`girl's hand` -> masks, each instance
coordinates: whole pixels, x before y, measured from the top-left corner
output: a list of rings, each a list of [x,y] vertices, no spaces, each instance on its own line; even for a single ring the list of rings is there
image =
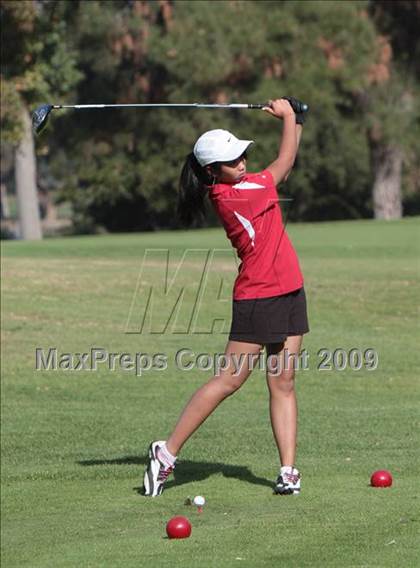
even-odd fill
[[[295,116],[294,110],[290,104],[286,99],[277,99],[268,101],[268,106],[264,107],[262,110],[278,118],[283,119],[287,116]]]

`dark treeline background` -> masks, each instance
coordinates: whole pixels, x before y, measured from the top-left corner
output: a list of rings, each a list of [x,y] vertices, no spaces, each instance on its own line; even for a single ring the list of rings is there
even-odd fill
[[[420,212],[419,66],[420,1],[152,1],[3,1],[1,5],[2,33],[2,192],[18,192],[15,153],[24,140],[30,148],[27,117],[39,103],[223,102],[261,102],[288,94],[302,99],[311,106],[297,164],[282,192],[294,198],[288,214],[291,220],[307,221],[372,217],[389,219]],[[178,227],[175,212],[177,181],[182,163],[198,135],[210,128],[230,128],[239,136],[256,140],[247,168],[255,172],[276,157],[281,124],[261,111],[115,109],[83,111],[53,111],[46,131],[35,142],[38,196],[46,195],[55,202],[70,202],[73,232],[146,230]],[[211,213],[205,224],[217,223]]]

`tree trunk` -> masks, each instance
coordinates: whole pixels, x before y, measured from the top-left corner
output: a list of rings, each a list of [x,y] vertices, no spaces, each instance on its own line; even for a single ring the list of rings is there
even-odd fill
[[[8,197],[7,192],[7,188],[5,184],[1,182],[1,200],[0,207],[1,215],[1,219],[8,219],[10,216],[10,210]]]
[[[400,148],[387,144],[377,142],[372,149],[373,164],[375,180],[373,186],[373,195],[374,215],[375,219],[386,219],[384,220],[399,219],[402,217],[401,176],[403,154]]]
[[[22,121],[24,129],[23,136],[15,151],[15,177],[21,237],[26,240],[37,240],[42,239],[42,234],[36,182],[36,162],[30,116],[27,110],[23,107],[22,114]]]

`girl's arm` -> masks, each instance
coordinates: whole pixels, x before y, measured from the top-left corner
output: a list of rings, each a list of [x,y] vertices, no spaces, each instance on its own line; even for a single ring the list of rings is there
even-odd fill
[[[276,185],[287,179],[295,160],[300,139],[302,127],[298,128],[296,126],[295,114],[291,106],[287,100],[283,99],[278,99],[269,102],[269,106],[265,107],[264,111],[278,118],[283,119],[283,131],[278,156],[275,161],[270,164],[267,168],[272,175]]]
[[[297,155],[303,130],[303,128],[302,124],[296,124],[296,155]],[[291,172],[291,168],[284,178],[283,181],[286,181],[288,178]]]
[[[297,146],[296,153],[297,153],[302,135],[303,127],[301,124],[296,124],[296,130]]]

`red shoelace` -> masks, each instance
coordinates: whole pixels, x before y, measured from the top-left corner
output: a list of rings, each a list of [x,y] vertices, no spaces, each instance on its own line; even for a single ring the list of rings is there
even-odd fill
[[[160,469],[158,476],[158,481],[164,482],[173,470],[174,468],[173,466],[169,466],[169,467],[165,469],[163,468]]]

